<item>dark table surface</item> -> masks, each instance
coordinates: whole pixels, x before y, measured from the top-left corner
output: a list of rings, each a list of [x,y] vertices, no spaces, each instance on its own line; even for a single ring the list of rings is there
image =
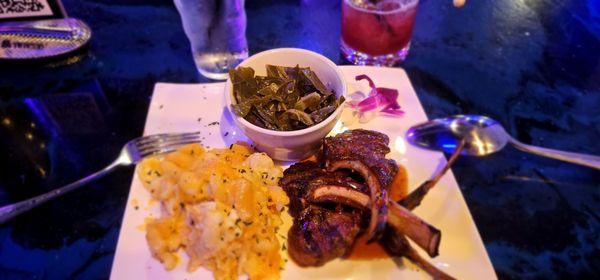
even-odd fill
[[[600,3],[596,0],[472,0],[462,9],[453,8],[450,0],[423,0],[420,5],[409,58],[403,64],[429,117],[433,118],[462,113],[485,114],[498,120],[518,139],[534,145],[600,155]],[[207,82],[196,73],[178,15],[170,0],[63,0],[68,13],[89,23],[95,33],[90,48],[77,62],[22,66],[0,66],[0,205],[16,201],[44,192],[93,172],[111,161],[125,142],[141,135],[153,87],[156,82]],[[453,169],[499,278],[598,278],[600,274],[600,172],[527,154],[509,148],[486,158],[460,158]],[[124,168],[99,181],[27,213],[0,227],[0,279],[22,278],[108,278],[133,172],[133,168]],[[251,53],[278,47],[299,47],[316,51],[341,64],[345,63],[339,55],[340,0],[266,1],[251,0],[246,3],[248,19],[247,35]]]

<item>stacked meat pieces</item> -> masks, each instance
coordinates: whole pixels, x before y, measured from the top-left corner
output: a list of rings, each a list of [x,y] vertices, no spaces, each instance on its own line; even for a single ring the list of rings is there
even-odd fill
[[[323,148],[317,162],[311,161],[301,162],[293,165],[285,171],[280,183],[290,198],[290,214],[295,220],[288,234],[288,250],[291,258],[300,266],[320,266],[336,258],[348,255],[357,237],[362,234],[366,235],[368,242],[380,242],[391,255],[407,257],[437,278],[451,278],[423,260],[409,244],[406,237],[412,240],[432,257],[438,254],[440,231],[422,220],[400,203],[388,199],[388,191],[398,171],[397,162],[384,158],[390,151],[388,147],[389,139],[385,134],[367,130],[350,130],[332,137],[328,137],[323,140]]]

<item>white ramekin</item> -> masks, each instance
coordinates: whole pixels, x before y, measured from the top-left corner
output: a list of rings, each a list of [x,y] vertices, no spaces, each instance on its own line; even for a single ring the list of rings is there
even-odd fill
[[[290,131],[275,131],[257,126],[232,112],[229,105],[236,103],[233,93],[231,81],[228,79],[225,87],[226,101],[237,126],[253,141],[258,150],[266,153],[275,160],[292,161],[303,159],[308,156],[320,147],[321,141],[333,128],[340,117],[344,104],[340,105],[330,116],[321,122],[305,129]],[[269,64],[273,65],[293,67],[297,65],[301,67],[310,67],[317,75],[322,82],[338,96],[346,96],[347,89],[343,74],[331,60],[321,55],[311,51],[293,48],[280,48],[266,51],[253,55],[240,64],[239,66],[254,68],[256,75],[266,75],[265,65]]]

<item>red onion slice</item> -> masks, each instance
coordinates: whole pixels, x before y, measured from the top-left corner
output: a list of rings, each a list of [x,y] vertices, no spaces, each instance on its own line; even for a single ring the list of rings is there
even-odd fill
[[[365,74],[356,76],[356,81],[367,80],[371,89],[367,97],[361,101],[353,101],[349,102],[349,105],[361,113],[377,110],[381,113],[391,116],[400,116],[404,113],[397,101],[399,93],[396,89],[385,88],[381,87],[376,87],[372,79]]]

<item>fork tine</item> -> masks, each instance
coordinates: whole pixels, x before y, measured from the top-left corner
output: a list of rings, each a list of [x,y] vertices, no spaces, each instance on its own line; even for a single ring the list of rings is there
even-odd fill
[[[156,141],[162,141],[175,138],[191,136],[195,135],[199,135],[200,133],[198,130],[197,132],[177,133],[170,133],[158,134],[147,136],[141,137],[134,140],[135,145],[139,145]]]
[[[196,135],[190,135],[180,136],[176,137],[162,138],[152,141],[150,141],[139,144],[136,145],[139,150],[158,145],[166,145],[170,143],[177,143],[177,142],[190,140],[193,141],[199,141],[200,139],[200,135],[198,134]]]
[[[147,158],[146,157],[158,155],[175,151],[178,148],[174,147],[170,147],[168,148],[157,149],[150,151],[148,151],[140,156],[143,158]]]
[[[182,139],[177,141],[167,142],[169,143],[162,142],[155,145],[150,146],[146,146],[138,149],[141,157],[145,157],[150,155],[154,155],[168,152],[176,150],[179,147],[188,144],[195,143],[200,140],[196,138],[191,138],[189,139]]]

